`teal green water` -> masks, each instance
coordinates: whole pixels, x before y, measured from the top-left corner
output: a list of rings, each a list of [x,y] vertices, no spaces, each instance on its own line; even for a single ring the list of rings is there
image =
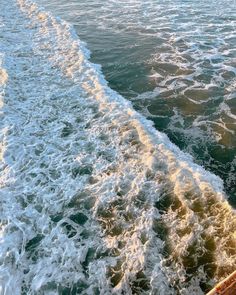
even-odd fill
[[[225,189],[232,204],[236,205],[236,51],[236,2],[231,0],[225,1],[163,1],[140,1],[108,1],[104,2],[99,0],[87,2],[76,0],[67,1],[63,0],[53,1],[49,4],[42,0],[39,3],[70,22],[74,24],[80,38],[85,41],[91,52],[91,61],[102,65],[102,70],[111,87],[133,102],[135,108],[153,121],[157,129],[166,133],[172,141],[183,150],[191,154],[196,162],[218,175],[224,180]]]

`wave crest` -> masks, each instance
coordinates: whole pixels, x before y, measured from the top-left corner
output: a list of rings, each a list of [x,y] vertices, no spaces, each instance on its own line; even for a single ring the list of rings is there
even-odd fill
[[[1,191],[1,285],[4,294],[62,294],[68,292],[83,294],[189,294],[202,294],[218,280],[233,270],[236,261],[235,242],[236,217],[234,212],[225,199],[222,182],[219,178],[193,163],[192,158],[182,152],[170,142],[166,135],[154,129],[152,123],[136,112],[130,103],[108,87],[99,67],[88,61],[89,53],[70,25],[46,12],[31,1],[17,0],[9,3],[5,1],[1,17],[6,25],[3,29],[3,50],[7,56],[4,66],[8,73],[4,99],[2,132],[8,128],[2,160],[6,168],[1,173],[6,178],[10,178],[11,182],[4,182]]]

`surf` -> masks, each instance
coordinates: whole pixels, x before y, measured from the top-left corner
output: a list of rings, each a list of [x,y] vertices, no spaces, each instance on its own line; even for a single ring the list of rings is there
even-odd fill
[[[72,26],[29,1],[21,0],[5,1],[1,13],[2,54],[1,73],[2,116],[1,131],[1,232],[0,255],[1,294],[13,294],[118,294],[203,294],[219,280],[234,270],[236,260],[235,237],[236,220],[235,212],[227,202],[221,179],[193,162],[192,156],[182,152],[162,133],[158,132],[148,120],[134,110],[131,103],[110,88],[101,71],[101,67],[88,61],[90,54],[84,43],[80,41]]]

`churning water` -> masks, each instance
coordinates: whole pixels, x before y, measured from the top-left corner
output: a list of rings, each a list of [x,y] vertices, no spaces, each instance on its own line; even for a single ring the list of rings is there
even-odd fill
[[[54,16],[28,0],[1,0],[0,19],[0,106],[1,110],[0,181],[0,294],[8,295],[29,294],[92,294],[203,294],[217,282],[236,268],[236,214],[226,200],[225,189],[233,202],[235,190],[235,103],[236,96],[235,1],[115,1],[83,3],[79,1],[51,1],[46,10],[53,11]],[[89,62],[89,52],[70,25],[54,15],[59,15],[74,24],[80,37],[87,41],[92,53],[92,60],[102,65],[109,87],[101,71],[101,67]],[[183,152],[155,128],[165,132],[178,145],[193,156]],[[226,184],[217,176],[193,162],[198,162],[222,177]],[[39,4],[47,5],[45,0],[38,0]]]
[[[169,138],[182,149],[194,156],[196,162],[218,175],[224,180],[224,185],[232,203],[236,206],[236,52],[236,0],[221,1],[217,0],[211,1],[153,0],[107,1],[95,0],[87,2],[77,0],[65,1],[51,1],[39,0],[50,9],[74,25],[81,39],[87,42],[89,48],[92,52],[92,61],[102,65],[104,74],[111,87],[133,102],[135,108],[153,121],[157,129],[168,134]]]

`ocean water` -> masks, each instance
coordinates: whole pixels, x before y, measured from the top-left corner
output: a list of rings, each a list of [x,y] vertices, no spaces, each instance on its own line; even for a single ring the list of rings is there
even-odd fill
[[[0,242],[0,295],[135,294],[172,295],[205,294],[215,283],[236,269],[236,216],[226,197],[234,197],[235,99],[235,1],[197,1],[156,2],[152,1],[116,1],[81,3],[77,1],[50,1],[38,0],[38,4],[25,0],[2,0],[0,10]]]
[[[78,0],[64,1],[47,1],[41,0],[38,2],[73,24],[81,39],[87,42],[88,47],[92,53],[92,61],[102,65],[102,70],[110,86],[132,102],[136,109],[154,122],[157,129],[168,134],[169,138],[183,150],[191,154],[197,163],[221,177],[224,181],[224,186],[232,204],[236,205],[236,100],[236,0],[223,1],[219,0],[209,1],[184,1],[180,0],[168,1],[141,0],[131,1],[105,1],[95,0],[87,2]]]

